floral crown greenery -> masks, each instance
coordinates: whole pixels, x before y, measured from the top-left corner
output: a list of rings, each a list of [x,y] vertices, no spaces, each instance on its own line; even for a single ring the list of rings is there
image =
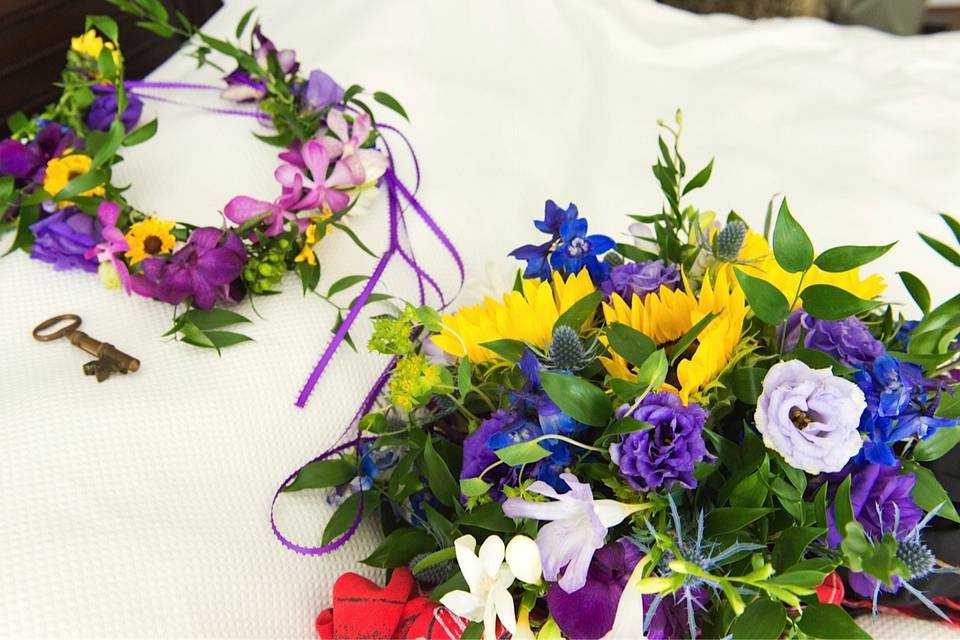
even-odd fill
[[[526,263],[512,290],[449,314],[410,305],[400,316],[377,318],[370,349],[397,358],[384,405],[359,420],[356,450],[312,462],[284,490],[325,489],[338,508],[323,532],[322,544],[345,539],[362,518],[378,518],[386,537],[363,564],[392,570],[389,589],[411,575],[431,600],[429,616],[461,621],[465,637],[570,638],[632,637],[665,638],[867,638],[844,608],[844,585],[876,607],[880,594],[907,590],[939,616],[947,616],[916,584],[929,574],[947,570],[923,541],[923,529],[934,516],[960,522],[946,491],[923,463],[938,459],[958,443],[960,295],[935,308],[919,278],[901,273],[923,316],[909,322],[878,297],[886,287],[881,278],[859,270],[893,246],[840,246],[818,253],[784,200],[770,208],[761,234],[733,211],[724,219],[686,204],[687,197],[711,178],[713,162],[690,178],[679,147],[683,123],[679,113],[662,138],[653,171],[667,201],[659,214],[631,216],[631,243],[592,233],[576,207],[547,202],[544,217],[533,224],[547,239],[512,252]],[[321,637],[335,637],[326,620],[351,625],[350,613],[336,603],[317,620]],[[924,240],[958,267],[960,257],[949,244],[924,236]],[[346,575],[334,590],[354,585],[357,577]],[[944,217],[960,243],[960,224]]]

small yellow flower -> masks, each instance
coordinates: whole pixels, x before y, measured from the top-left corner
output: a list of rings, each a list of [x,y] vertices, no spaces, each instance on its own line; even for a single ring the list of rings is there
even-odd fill
[[[53,196],[60,192],[71,180],[88,172],[93,160],[88,156],[80,154],[74,154],[51,159],[46,166],[43,187],[46,192]],[[96,196],[105,194],[104,185],[100,185],[79,194],[85,196]],[[61,209],[73,203],[63,200],[60,204]]]
[[[119,54],[112,42],[105,43],[92,28],[85,33],[80,36],[71,38],[71,49],[76,52],[90,57],[94,59],[98,58],[104,46],[111,50],[115,64],[119,64]]]
[[[176,223],[172,221],[165,221],[152,217],[131,225],[125,237],[130,248],[124,255],[129,259],[131,267],[148,257],[169,253],[174,247],[176,240],[171,231]]]
[[[533,279],[523,281],[522,292],[512,291],[503,295],[501,303],[487,297],[482,304],[464,308],[452,315],[443,315],[442,320],[443,330],[431,340],[444,351],[459,358],[467,354],[473,363],[502,359],[497,355],[480,344],[501,339],[519,340],[542,349],[547,348],[552,338],[553,327],[560,315],[580,300],[594,292],[595,288],[585,268],[579,274],[570,276],[565,280],[555,271],[551,283]]]
[[[306,261],[310,266],[314,266],[318,263],[315,251],[313,247],[318,240],[316,236],[317,226],[315,223],[308,226],[306,230],[304,244],[300,252],[295,258],[295,262],[302,262]]]
[[[440,368],[436,365],[430,364],[423,354],[407,355],[398,361],[390,378],[389,387],[393,404],[407,411],[421,404],[430,393],[432,389],[440,383]]]

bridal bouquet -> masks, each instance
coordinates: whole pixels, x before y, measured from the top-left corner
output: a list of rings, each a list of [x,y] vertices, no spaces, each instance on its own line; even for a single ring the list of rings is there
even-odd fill
[[[361,86],[344,89],[319,68],[304,76],[293,49],[280,49],[267,37],[248,10],[235,29],[236,42],[199,32],[180,12],[171,16],[159,0],[115,0],[113,4],[139,18],[139,25],[161,35],[194,39],[197,62],[217,66],[213,55],[225,56],[237,65],[218,85],[134,81],[126,80],[117,24],[107,16],[88,16],[85,33],[72,39],[62,77],[62,96],[41,113],[30,117],[18,112],[7,121],[12,136],[0,142],[0,233],[16,231],[8,253],[19,249],[59,270],[78,269],[99,274],[106,287],[163,301],[177,307],[171,332],[187,343],[217,350],[251,338],[223,327],[250,321],[236,312],[221,308],[251,297],[278,294],[285,273],[297,274],[304,294],[315,293],[338,310],[337,328],[352,307],[388,297],[377,293],[345,305],[335,298],[368,279],[357,274],[335,280],[321,294],[321,239],[333,232],[344,233],[369,255],[377,257],[348,226],[347,216],[366,209],[393,168],[391,155]],[[240,194],[226,202],[209,227],[195,227],[131,202],[112,176],[125,148],[148,141],[159,129],[156,119],[140,125],[145,100],[177,102],[156,93],[170,89],[219,92],[230,108],[205,108],[221,117],[246,117],[265,130],[256,137],[282,148],[275,174],[277,195],[271,199]],[[406,117],[403,107],[389,93],[374,92],[371,99]]]
[[[334,586],[333,605],[316,620],[320,637],[710,638],[867,638],[843,607],[845,596],[876,604],[881,594],[907,590],[938,615],[946,615],[922,590],[922,580],[933,572],[950,571],[924,544],[924,529],[933,518],[960,519],[941,484],[922,463],[941,457],[960,441],[957,334],[960,330],[960,295],[935,308],[919,278],[901,273],[923,316],[909,322],[880,298],[885,282],[859,270],[893,246],[840,246],[817,252],[785,200],[770,208],[763,228],[752,228],[733,211],[724,219],[686,204],[686,196],[709,180],[713,162],[691,177],[678,147],[682,120],[665,129],[654,171],[667,201],[659,214],[632,216],[630,244],[595,232],[576,207],[547,202],[543,218],[533,223],[542,240],[511,253],[525,264],[512,289],[450,314],[411,304],[399,317],[377,317],[370,348],[395,358],[384,405],[360,419],[355,448],[305,466],[284,490],[326,488],[338,508],[323,533],[323,543],[349,535],[351,523],[365,517],[378,519],[386,538],[363,564],[390,570],[386,588],[349,573]],[[958,266],[960,255],[949,244],[925,236],[927,243]],[[943,216],[959,242],[960,224]]]

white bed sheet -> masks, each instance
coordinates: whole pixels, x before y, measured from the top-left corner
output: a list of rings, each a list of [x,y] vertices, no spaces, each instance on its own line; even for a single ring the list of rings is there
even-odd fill
[[[812,19],[753,23],[726,16],[698,17],[640,0],[525,2],[502,0],[391,2],[269,0],[259,10],[267,34],[283,46],[295,47],[305,68],[322,67],[341,81],[386,90],[400,98],[413,118],[408,127],[424,168],[423,200],[459,245],[471,274],[536,235],[529,221],[540,214],[545,198],[576,202],[595,230],[618,234],[627,214],[659,208],[660,198],[649,170],[655,151],[656,119],[685,109],[687,159],[698,167],[716,155],[714,181],[691,200],[724,213],[732,207],[758,224],[769,196],[784,191],[820,249],[843,243],[901,242],[877,267],[888,276],[905,267],[926,279],[938,300],[956,290],[955,272],[922,246],[913,233],[916,228],[945,235],[934,213],[960,209],[960,35],[900,39],[859,28],[838,28]],[[286,551],[273,539],[266,518],[272,491],[287,473],[333,441],[376,373],[379,357],[341,352],[305,410],[293,408],[295,394],[326,342],[333,312],[317,299],[302,299],[292,279],[285,294],[257,304],[264,318],[249,329],[257,343],[227,350],[222,357],[161,339],[172,314],[167,305],[105,291],[94,276],[57,272],[17,254],[0,261],[0,399],[0,636],[157,637],[308,637],[335,577],[371,549],[377,536],[369,528],[332,557],[305,558]],[[250,122],[169,105],[149,104],[162,123],[156,139],[129,152],[117,175],[134,183],[129,196],[143,208],[198,224],[217,224],[219,209],[236,193],[273,198],[273,153],[250,135]],[[39,344],[29,337],[35,323],[63,312],[79,313],[87,331],[141,358],[142,371],[98,385],[79,371],[83,356],[65,343]],[[325,513],[300,495],[284,504],[280,520],[305,543],[320,537]],[[340,236],[323,243],[326,284],[337,274],[368,272],[373,264]],[[150,77],[168,81],[216,80],[183,57],[174,57]],[[213,34],[228,34],[249,3],[231,1],[206,27]],[[415,234],[420,254],[452,284],[453,272],[425,235]],[[385,243],[384,216],[360,219],[356,229],[375,246]],[[407,275],[396,269],[388,274],[388,290],[413,295]],[[907,300],[896,284],[891,295]],[[937,626],[926,637],[948,633]]]

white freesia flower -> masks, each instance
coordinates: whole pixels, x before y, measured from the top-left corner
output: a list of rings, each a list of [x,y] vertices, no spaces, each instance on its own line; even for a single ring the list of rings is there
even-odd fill
[[[527,536],[523,535],[517,535],[511,539],[507,545],[505,555],[507,564],[518,580],[530,584],[536,584],[541,580],[542,570],[540,552],[535,541]]]
[[[514,574],[505,562],[505,545],[498,536],[489,536],[480,547],[479,554],[475,553],[476,541],[472,535],[466,535],[457,539],[454,543],[457,560],[464,579],[469,587],[469,591],[457,590],[449,592],[441,598],[440,603],[455,614],[475,622],[482,622],[484,626],[483,640],[496,640],[496,619],[512,634],[516,633],[517,625],[513,599],[508,590],[509,586],[514,582]]]

